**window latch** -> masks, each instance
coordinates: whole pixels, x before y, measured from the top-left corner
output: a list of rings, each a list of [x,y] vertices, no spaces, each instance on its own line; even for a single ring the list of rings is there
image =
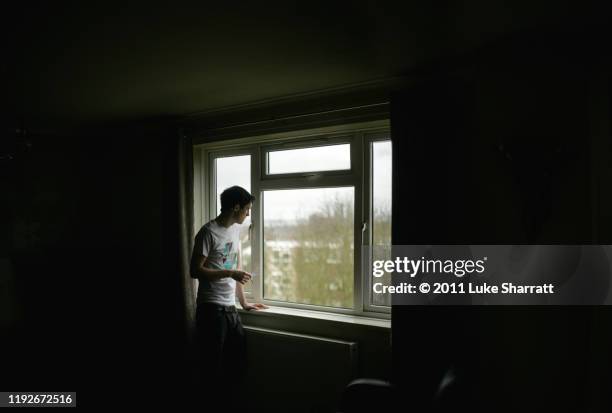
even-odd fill
[[[365,233],[367,229],[367,222],[363,222],[362,224],[361,231],[361,244],[363,245],[367,244],[365,242]]]

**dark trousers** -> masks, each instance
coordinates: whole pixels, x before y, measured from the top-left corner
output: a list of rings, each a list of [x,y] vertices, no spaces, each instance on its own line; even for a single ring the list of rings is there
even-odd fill
[[[199,368],[204,395],[211,395],[221,401],[221,407],[229,401],[239,402],[244,391],[243,383],[246,370],[246,338],[240,318],[235,306],[223,306],[215,304],[199,304],[196,313],[196,342],[199,352]]]

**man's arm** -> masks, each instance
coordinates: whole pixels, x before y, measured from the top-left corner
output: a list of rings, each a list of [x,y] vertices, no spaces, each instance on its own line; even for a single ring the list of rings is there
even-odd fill
[[[242,283],[236,283],[236,297],[237,295],[239,301],[242,308],[245,309],[249,304],[246,299],[244,291],[244,288]]]
[[[190,274],[192,278],[202,279],[203,278],[212,281],[221,280],[219,279],[230,277],[234,279],[241,285],[249,281],[251,277],[248,273],[238,270],[215,269],[207,268],[205,265],[207,257],[202,255],[194,254],[192,257],[190,268]]]
[[[250,310],[258,310],[265,309],[270,308],[263,304],[257,303],[253,304],[249,304],[246,298],[243,285],[244,283],[237,283],[235,291],[241,306],[245,310],[249,311]],[[241,268],[242,262],[242,253],[241,244],[239,241],[238,256],[238,267],[236,268]]]
[[[245,297],[243,283],[236,283],[236,294],[243,309],[248,311],[253,310],[259,310],[268,309],[269,307],[263,304],[259,303],[250,304]]]

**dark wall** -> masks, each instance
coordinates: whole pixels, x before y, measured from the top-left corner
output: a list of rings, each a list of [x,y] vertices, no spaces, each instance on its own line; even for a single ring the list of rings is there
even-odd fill
[[[609,149],[612,138],[593,125],[609,124],[609,90],[601,80],[608,76],[607,58],[599,47],[599,34],[531,33],[521,38],[510,38],[461,59],[444,61],[434,77],[396,94],[391,102],[394,167],[393,244],[568,244],[611,243],[612,230],[602,208],[610,199],[610,151],[602,157],[601,152]],[[605,411],[609,409],[610,357],[606,348],[612,343],[612,312],[606,307],[421,307],[393,306],[393,344],[394,378],[405,394],[411,393],[416,405],[428,406],[444,372],[453,364],[466,385],[452,404],[458,409],[462,397],[472,411]],[[592,285],[598,280],[584,280]]]
[[[184,357],[181,303],[178,288],[178,216],[175,202],[178,198],[175,134],[163,125],[146,129],[129,127],[99,129],[91,134],[73,137],[33,135],[29,139],[32,147],[19,149],[13,161],[2,162],[3,186],[7,185],[8,202],[2,204],[3,242],[2,258],[8,265],[3,268],[3,290],[11,300],[4,313],[1,344],[5,360],[0,385],[3,389],[77,391],[81,406],[111,403],[114,397],[135,404],[157,404],[170,401],[188,376],[180,371]],[[105,392],[112,392],[114,396],[99,400]]]

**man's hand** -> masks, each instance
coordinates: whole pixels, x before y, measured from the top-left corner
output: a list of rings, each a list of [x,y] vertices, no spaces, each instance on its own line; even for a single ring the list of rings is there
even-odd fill
[[[232,271],[232,273],[231,277],[238,282],[244,285],[245,284],[251,279],[251,274],[248,273],[244,271],[238,270],[234,270],[236,271]]]
[[[268,309],[269,307],[263,304],[259,303],[250,304],[248,303],[244,303],[246,304],[242,305],[243,309],[247,311],[254,310],[256,311],[261,310]]]

